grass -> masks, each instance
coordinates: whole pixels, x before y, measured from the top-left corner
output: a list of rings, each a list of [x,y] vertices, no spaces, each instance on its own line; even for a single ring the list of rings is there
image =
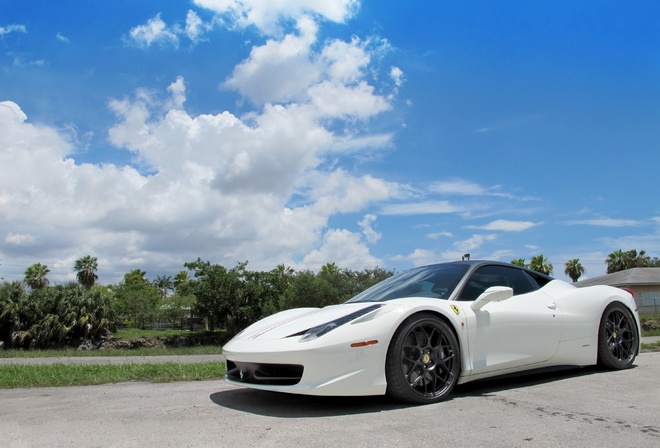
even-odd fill
[[[131,349],[86,350],[78,351],[74,349],[42,350],[8,350],[0,351],[0,358],[27,358],[50,357],[83,357],[106,356],[159,356],[174,355],[178,356],[189,355],[218,354],[222,353],[221,347],[217,346],[197,346],[193,347],[167,348],[162,347]]]
[[[121,339],[137,339],[142,337],[153,338],[161,336],[165,337],[170,336],[179,336],[188,332],[175,329],[153,329],[121,328],[116,331],[116,333],[112,333],[113,337]],[[192,333],[204,333],[202,331]]]
[[[642,352],[653,352],[660,351],[660,341],[653,343],[642,343]]]
[[[639,316],[643,327],[642,334],[643,337],[660,336],[660,314],[644,314]],[[646,329],[643,328],[646,327]]]
[[[15,388],[76,386],[87,385],[95,385],[131,381],[167,382],[178,381],[194,381],[214,379],[220,379],[224,376],[225,368],[224,363],[212,362],[206,363],[188,363],[184,364],[174,363],[145,364],[105,365],[72,365],[64,364],[42,365],[8,365],[0,366],[0,389]]]

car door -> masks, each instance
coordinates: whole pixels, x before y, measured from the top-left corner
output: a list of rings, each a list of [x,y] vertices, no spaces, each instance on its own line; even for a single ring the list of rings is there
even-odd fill
[[[465,306],[468,335],[469,355],[473,369],[472,375],[525,366],[549,360],[557,351],[561,333],[561,315],[557,305],[524,270],[505,266],[494,265],[480,267],[469,277],[458,300],[473,300],[490,286],[504,286],[513,288],[514,295],[506,300],[489,303],[477,311]]]

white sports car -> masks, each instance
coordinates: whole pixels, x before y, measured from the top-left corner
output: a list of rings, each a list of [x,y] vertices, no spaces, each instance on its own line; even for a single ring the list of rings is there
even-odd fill
[[[459,261],[416,268],[390,277],[342,304],[323,308],[307,308],[287,310],[258,321],[234,337],[223,349],[227,364],[226,381],[258,389],[300,394],[349,396],[388,394],[403,401],[422,404],[436,402],[446,398],[456,384],[516,372],[549,367],[598,365],[611,369],[630,368],[640,348],[640,323],[635,302],[628,292],[607,285],[580,288],[524,268],[504,263],[487,261]]]

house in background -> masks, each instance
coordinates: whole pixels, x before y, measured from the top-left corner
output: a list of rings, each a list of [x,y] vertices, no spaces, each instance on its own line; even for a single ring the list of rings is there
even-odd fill
[[[579,287],[598,285],[608,285],[627,289],[632,291],[640,314],[656,314],[660,313],[660,268],[634,268],[580,281],[573,283],[574,286]]]

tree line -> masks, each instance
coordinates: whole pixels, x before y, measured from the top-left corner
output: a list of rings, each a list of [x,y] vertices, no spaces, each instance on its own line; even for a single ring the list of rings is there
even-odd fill
[[[47,347],[73,345],[86,338],[96,338],[106,335],[120,325],[145,329],[157,320],[180,326],[183,313],[205,318],[211,329],[222,328],[232,335],[256,320],[282,310],[303,307],[320,307],[341,303],[369,287],[393,275],[396,271],[380,268],[357,271],[339,268],[335,263],[328,263],[317,272],[306,270],[296,271],[281,264],[271,271],[252,271],[244,261],[231,268],[199,259],[184,264],[184,268],[174,276],[157,276],[151,281],[141,269],[129,271],[117,285],[98,285],[98,259],[88,255],[75,261],[76,282],[51,286],[47,276],[50,271],[46,265],[37,262],[25,269],[25,280],[0,283],[0,339],[5,347]],[[648,256],[645,251],[618,251],[610,254],[605,261],[609,273],[636,267],[660,267],[660,260]],[[510,262],[551,276],[553,265],[542,254],[531,258],[529,264],[521,257]],[[578,259],[566,261],[564,273],[576,282],[586,271]]]
[[[609,254],[605,262],[607,265],[607,274],[613,273],[633,268],[642,267],[660,267],[660,259],[656,257],[651,258],[644,250],[638,251],[634,249],[627,251],[622,251],[620,249]],[[548,275],[552,275],[553,271],[553,265],[541,254],[531,258],[529,264],[522,258],[511,260],[511,264],[521,266]],[[581,276],[585,274],[586,270],[577,257],[567,261],[564,265],[564,272],[573,282],[577,282]]]
[[[98,285],[98,263],[96,257],[87,256],[75,261],[76,281],[52,286],[46,276],[50,271],[46,265],[35,263],[26,269],[24,281],[3,282],[0,286],[0,339],[5,347],[36,348],[75,346],[87,338],[99,338],[115,330],[118,325],[145,329],[156,321],[168,322],[174,326],[181,323],[183,314],[205,317],[211,329],[222,328],[232,335],[256,320],[282,310],[301,307],[320,307],[343,302],[367,288],[393,275],[394,271],[381,268],[367,269],[356,271],[340,268],[334,263],[325,264],[318,273],[308,270],[296,271],[282,264],[267,272],[249,270],[247,261],[230,268],[199,259],[184,264],[185,269],[173,276],[158,276],[153,280],[148,280],[146,272],[139,269],[129,271],[117,285]]]

